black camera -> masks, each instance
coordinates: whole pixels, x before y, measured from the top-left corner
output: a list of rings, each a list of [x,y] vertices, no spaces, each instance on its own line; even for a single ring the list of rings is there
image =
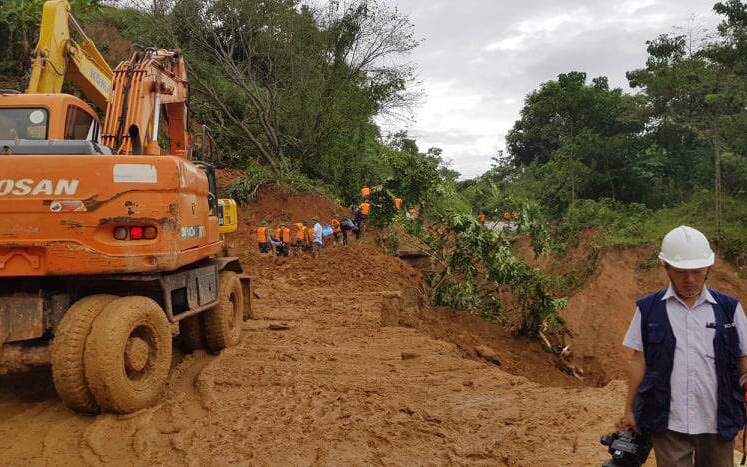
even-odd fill
[[[602,445],[607,446],[612,458],[603,465],[603,467],[640,467],[645,463],[652,448],[652,442],[649,434],[640,434],[632,432],[618,432],[602,436],[600,441]]]

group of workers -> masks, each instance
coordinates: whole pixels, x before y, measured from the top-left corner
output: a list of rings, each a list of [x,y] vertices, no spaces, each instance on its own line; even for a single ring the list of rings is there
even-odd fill
[[[374,205],[370,201],[371,189],[365,186],[361,190],[362,203],[353,210],[353,219],[335,214],[328,225],[322,225],[318,216],[313,217],[313,224],[309,227],[309,222],[305,220],[295,223],[295,236],[293,236],[288,223],[284,222],[272,231],[268,226],[268,222],[263,221],[257,229],[257,238],[260,254],[274,254],[278,256],[288,256],[295,246],[295,254],[299,255],[309,250],[313,257],[318,257],[326,242],[331,242],[336,245],[340,243],[346,246],[351,233],[357,239],[364,235],[368,218]],[[395,197],[394,204],[397,210],[403,206],[401,197]]]
[[[260,253],[267,254],[273,253],[278,256],[288,256],[294,246],[297,256],[309,250],[314,257],[318,257],[325,242],[331,239],[336,245],[340,242],[344,245],[348,245],[348,237],[352,231],[358,238],[361,226],[355,224],[351,219],[335,215],[330,224],[323,226],[318,216],[313,217],[313,224],[309,227],[309,222],[305,220],[295,223],[295,236],[291,233],[288,223],[283,222],[273,231],[268,227],[268,223],[263,221],[257,229],[257,239]]]

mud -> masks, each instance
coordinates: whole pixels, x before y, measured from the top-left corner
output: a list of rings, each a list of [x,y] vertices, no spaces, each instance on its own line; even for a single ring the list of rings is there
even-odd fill
[[[278,465],[443,464],[575,466],[601,464],[607,457],[598,442],[599,435],[612,430],[620,415],[625,389],[622,382],[613,382],[602,388],[584,387],[555,368],[536,342],[516,339],[500,328],[463,313],[417,306],[421,274],[398,258],[383,255],[370,236],[347,247],[329,245],[318,260],[305,256],[282,258],[259,256],[250,225],[263,218],[275,222],[284,216],[330,216],[338,207],[322,197],[299,198],[269,193],[243,212],[241,231],[230,238],[231,252],[239,256],[255,280],[255,319],[245,323],[240,344],[216,356],[200,351],[185,356],[176,354],[167,389],[156,406],[129,416],[108,415],[86,416],[73,413],[58,400],[48,370],[0,378],[0,452],[5,465]],[[303,202],[301,209],[289,202]]]
[[[585,465],[602,462],[604,454],[597,444],[598,434],[612,427],[623,398],[623,386],[616,382],[603,389],[546,387],[507,373],[494,364],[469,358],[456,345],[432,338],[412,328],[382,325],[382,292],[369,290],[351,291],[331,286],[305,288],[302,293],[290,293],[292,285],[272,289],[267,298],[257,301],[257,319],[246,323],[241,344],[215,357],[201,352],[183,358],[172,373],[168,391],[160,405],[130,416],[100,415],[92,418],[72,413],[56,399],[48,372],[0,380],[0,451],[6,464],[110,464],[223,465],[231,463],[259,465],[294,464],[315,465],[393,464]],[[270,325],[283,323],[289,328],[283,331],[270,330]]]

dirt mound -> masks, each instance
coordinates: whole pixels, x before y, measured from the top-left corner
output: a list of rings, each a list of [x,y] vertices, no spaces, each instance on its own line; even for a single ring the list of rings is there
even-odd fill
[[[319,216],[322,223],[329,223],[334,215],[347,211],[333,201],[318,193],[287,193],[275,188],[261,190],[256,201],[246,207],[240,208],[239,219],[241,226],[239,232],[226,236],[230,254],[240,257],[242,262],[257,279],[259,293],[273,295],[275,290],[290,296],[309,288],[326,286],[341,292],[360,290],[392,290],[404,287],[419,287],[422,279],[421,274],[394,256],[384,255],[374,241],[375,231],[371,231],[360,241],[351,240],[350,245],[345,247],[327,242],[319,259],[314,259],[306,252],[298,256],[278,257],[259,254],[255,231],[261,222],[266,220],[273,229],[281,222],[293,223]],[[295,239],[295,227],[291,226],[292,235]]]
[[[260,222],[264,220],[271,224],[276,225],[281,222],[288,222],[293,223],[305,220],[311,221],[314,216],[318,216],[323,224],[328,224],[336,213],[348,216],[352,215],[348,209],[343,208],[333,201],[319,193],[289,193],[277,188],[272,188],[261,189],[256,200],[248,207],[241,210],[240,218],[248,228],[256,228]]]
[[[553,355],[543,352],[537,340],[514,336],[510,331],[504,327],[490,323],[474,315],[442,307],[438,307],[421,314],[422,322],[418,323],[417,328],[435,338],[454,343],[467,357],[480,360],[487,360],[482,351],[485,347],[495,352],[497,358],[494,362],[503,370],[513,375],[521,376],[546,386],[578,386],[583,384],[574,377],[559,370],[555,364]]]

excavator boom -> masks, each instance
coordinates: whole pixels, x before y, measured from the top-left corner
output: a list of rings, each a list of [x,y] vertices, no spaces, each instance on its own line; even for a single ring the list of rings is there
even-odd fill
[[[86,35],[70,12],[70,6],[67,0],[50,0],[44,3],[39,40],[32,56],[31,75],[26,93],[52,94],[61,93],[64,81],[68,80],[101,109],[105,109],[112,90],[113,71],[94,44]],[[72,33],[78,36],[76,40]]]
[[[140,154],[159,155],[161,150],[158,144],[158,130],[161,108],[163,107],[169,132],[170,154],[182,158],[188,158],[188,149],[190,145],[190,135],[187,120],[188,81],[186,75],[186,69],[180,50],[147,49],[143,51],[134,53],[130,60],[121,62],[116,68],[114,79],[115,84],[113,94],[109,102],[103,127],[102,140],[103,144],[111,148],[118,154]]]

